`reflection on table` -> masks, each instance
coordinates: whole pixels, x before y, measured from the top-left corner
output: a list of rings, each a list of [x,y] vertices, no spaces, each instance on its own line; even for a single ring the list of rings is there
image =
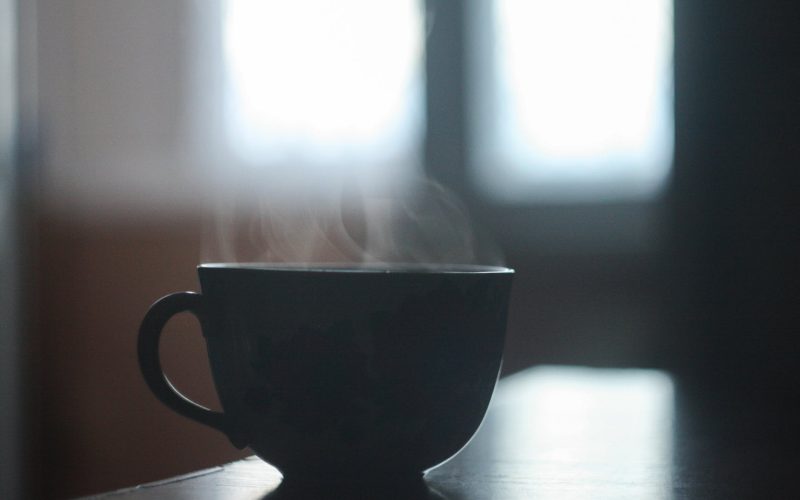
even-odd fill
[[[348,498],[416,498],[461,500],[609,498],[618,499],[741,498],[789,498],[799,491],[793,477],[800,460],[792,417],[745,398],[723,400],[707,392],[686,389],[666,373],[652,370],[536,367],[505,378],[499,384],[485,420],[476,436],[456,457],[429,472],[418,483],[383,487],[365,483],[347,485],[343,491],[284,485],[279,471],[255,457],[188,475],[108,494],[133,499],[166,498],[226,499]]]

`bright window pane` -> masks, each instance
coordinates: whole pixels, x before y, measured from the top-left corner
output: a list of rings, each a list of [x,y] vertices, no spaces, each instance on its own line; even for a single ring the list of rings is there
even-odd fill
[[[478,18],[476,26],[483,44],[491,49],[477,49],[474,128],[476,180],[492,197],[518,201],[561,201],[648,197],[658,192],[669,172],[673,156],[672,65],[672,0],[495,0],[485,16],[493,21],[483,32]]]
[[[380,168],[389,165],[406,165],[417,157],[421,135],[422,105],[421,51],[423,22],[418,0],[394,0],[390,2],[376,2],[372,0],[227,0],[224,37],[228,76],[228,113],[230,142],[235,153],[243,159],[261,166],[322,167],[321,172],[354,167]]]

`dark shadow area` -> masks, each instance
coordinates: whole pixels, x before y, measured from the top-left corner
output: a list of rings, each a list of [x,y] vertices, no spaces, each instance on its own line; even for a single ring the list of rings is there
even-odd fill
[[[677,428],[675,496],[682,497],[693,485],[691,498],[785,498],[797,496],[796,470],[800,462],[800,350],[797,334],[800,330],[800,204],[797,191],[800,160],[800,99],[796,96],[800,81],[800,34],[791,20],[797,16],[797,7],[786,3],[704,2],[677,1],[675,6],[676,130],[675,176],[670,195],[670,307],[663,342],[666,365],[675,373],[679,395]]]
[[[797,424],[800,418],[795,394],[788,394],[784,397],[768,398],[763,394],[741,390],[739,382],[731,381],[731,390],[720,392],[719,387],[701,389],[694,381],[677,379],[676,384],[676,402],[673,492],[675,498],[725,499],[730,498],[793,498],[798,494],[797,469],[800,464],[800,428]]]
[[[675,6],[676,35],[675,40],[676,151],[674,180],[670,195],[669,288],[672,305],[664,353],[667,365],[678,373],[693,392],[708,395],[707,405],[724,407],[749,402],[755,412],[775,411],[775,418],[798,409],[800,344],[796,339],[800,326],[800,225],[800,205],[797,191],[800,160],[800,101],[796,96],[800,80],[800,67],[797,63],[800,35],[791,21],[797,10],[787,4],[762,5],[745,2],[705,2],[701,5],[679,0]]]

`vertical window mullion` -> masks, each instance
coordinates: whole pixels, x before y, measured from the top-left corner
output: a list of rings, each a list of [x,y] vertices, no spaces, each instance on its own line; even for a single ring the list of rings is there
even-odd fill
[[[462,0],[424,0],[426,4],[427,27],[425,68],[426,96],[426,117],[425,166],[428,173],[434,178],[462,194],[470,188],[466,182],[465,170],[467,145],[466,104],[466,53],[465,49],[467,2]]]

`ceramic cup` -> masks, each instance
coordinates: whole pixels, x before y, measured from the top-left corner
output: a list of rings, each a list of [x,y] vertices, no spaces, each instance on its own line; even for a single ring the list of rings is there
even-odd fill
[[[355,476],[388,477],[414,477],[450,458],[469,441],[483,419],[500,371],[512,270],[499,267],[475,266],[299,267],[256,264],[207,264],[197,267],[202,293],[179,292],[164,297],[151,306],[140,327],[138,349],[140,366],[148,386],[163,403],[180,414],[221,431],[239,448],[249,446],[259,457],[278,468],[286,478],[347,479]],[[168,382],[159,362],[159,341],[162,329],[172,316],[186,310],[198,318],[206,341],[210,366],[223,411],[213,412],[185,398]]]

